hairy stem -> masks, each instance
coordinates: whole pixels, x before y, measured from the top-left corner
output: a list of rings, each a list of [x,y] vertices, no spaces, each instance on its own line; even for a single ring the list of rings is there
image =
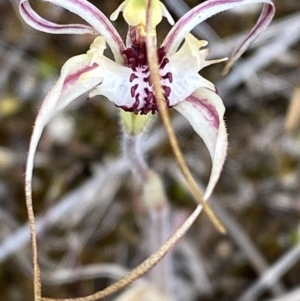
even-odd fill
[[[123,151],[130,164],[130,168],[131,168],[133,173],[138,179],[140,182],[145,183],[147,179],[148,170],[149,170],[145,161],[141,153],[140,154],[139,142],[141,138],[141,134],[140,134],[136,136],[132,136],[124,132],[123,135]]]
[[[32,252],[33,266],[34,296],[34,300],[37,301],[41,301],[41,282],[40,269],[38,261],[37,237],[36,232],[36,226],[34,212],[32,203],[32,199],[31,184],[30,184],[26,182],[25,192],[26,196],[26,204],[29,224],[31,240]]]

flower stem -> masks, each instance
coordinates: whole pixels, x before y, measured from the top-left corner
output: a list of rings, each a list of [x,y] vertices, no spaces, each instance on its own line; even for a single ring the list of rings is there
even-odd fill
[[[31,240],[32,251],[33,267],[33,273],[34,295],[34,300],[36,301],[40,301],[42,300],[41,293],[41,282],[40,269],[38,261],[37,237],[36,230],[36,225],[35,218],[32,201],[31,183],[26,182],[26,187],[25,191],[26,197],[26,204],[28,217],[29,225]]]
[[[147,179],[148,171],[149,170],[145,161],[142,155],[138,146],[142,134],[140,134],[136,136],[132,136],[128,134],[125,132],[123,132],[123,151],[130,164],[130,169],[131,167],[132,171],[136,177],[140,182],[145,183]]]

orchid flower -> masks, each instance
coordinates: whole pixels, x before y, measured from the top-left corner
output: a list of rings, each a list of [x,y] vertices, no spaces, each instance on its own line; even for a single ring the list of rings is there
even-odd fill
[[[103,95],[121,109],[136,115],[155,114],[158,109],[150,77],[146,51],[146,32],[147,0],[125,0],[111,16],[111,20],[115,20],[122,11],[129,28],[125,44],[108,18],[92,4],[85,0],[45,0],[67,9],[83,18],[90,25],[73,24],[61,25],[45,20],[34,11],[27,0],[20,0],[20,13],[24,20],[31,26],[41,31],[56,34],[91,34],[97,36],[86,53],[69,59],[62,68],[60,78],[45,98],[35,124],[30,146],[26,172],[27,194],[31,199],[31,185],[34,157],[39,140],[44,128],[54,115],[64,108],[79,96],[89,91],[89,96]],[[208,0],[189,11],[175,24],[157,51],[162,86],[167,106],[176,110],[186,118],[198,135],[202,138],[208,149],[212,160],[212,172],[204,198],[208,199],[219,177],[225,159],[227,146],[227,136],[223,117],[225,109],[221,99],[217,94],[215,87],[212,83],[200,76],[198,72],[203,68],[227,59],[205,60],[209,49],[203,47],[207,45],[206,41],[198,40],[189,33],[194,27],[208,18],[220,12],[246,4],[264,3],[261,15],[255,26],[233,54],[227,64],[227,70],[236,61],[258,35],[264,30],[271,20],[274,14],[274,7],[271,0]],[[159,0],[153,0],[150,14],[153,39],[156,39],[156,27],[165,16],[172,26],[174,21],[164,5]],[[115,62],[104,55],[107,43],[114,56]]]
[[[19,8],[21,16],[31,26],[41,31],[56,34],[89,34],[97,36],[86,53],[69,59],[63,66],[58,80],[45,98],[37,118],[31,139],[26,169],[26,198],[32,238],[34,273],[34,288],[37,301],[41,300],[40,272],[37,256],[34,216],[32,205],[32,174],[36,149],[44,128],[52,117],[80,96],[88,92],[90,97],[103,95],[120,109],[124,132],[130,128],[130,135],[140,135],[151,114],[155,114],[159,110],[162,98],[168,108],[174,108],[188,120],[194,130],[203,140],[209,152],[212,162],[212,170],[204,196],[205,201],[209,198],[219,177],[225,160],[227,148],[227,135],[223,118],[225,109],[213,83],[203,78],[198,72],[203,68],[227,59],[205,60],[208,54],[207,41],[199,40],[189,33],[193,28],[210,17],[220,12],[243,5],[258,3],[264,4],[260,17],[254,27],[233,53],[225,68],[225,74],[237,59],[241,56],[257,36],[265,29],[272,19],[275,11],[272,0],[208,0],[196,6],[187,13],[175,24],[166,7],[158,0],[125,0],[110,17],[113,22],[121,12],[129,27],[125,44],[107,17],[93,5],[86,0],[43,0],[62,7],[76,14],[86,21],[89,25],[75,24],[60,25],[44,19],[33,10],[28,0],[21,0]],[[104,297],[131,282],[159,261],[187,230],[200,213],[202,207],[198,206],[177,232],[154,254],[138,267],[129,273],[126,281],[121,279],[118,286],[114,285],[83,300],[93,300]],[[156,51],[158,62],[158,81],[164,95],[158,95],[157,83],[153,79],[153,65],[149,60],[149,44],[156,45],[156,28],[164,16],[173,27]],[[111,50],[115,60],[108,59],[105,55],[106,44]],[[48,301],[54,299],[41,298]]]

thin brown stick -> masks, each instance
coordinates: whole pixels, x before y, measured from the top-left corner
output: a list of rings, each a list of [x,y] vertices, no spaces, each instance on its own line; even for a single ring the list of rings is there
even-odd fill
[[[34,300],[37,301],[41,301],[41,282],[40,269],[38,261],[38,254],[37,243],[36,228],[34,212],[32,202],[32,196],[31,187],[32,186],[27,183],[26,184],[25,192],[26,194],[26,203],[28,218],[30,231],[31,239],[32,252],[33,268]]]
[[[226,233],[226,229],[222,223],[217,217],[211,208],[204,199],[202,194],[188,167],[180,149],[174,130],[171,123],[161,84],[161,80],[159,72],[159,67],[157,53],[152,34],[151,18],[147,17],[147,41],[146,45],[147,49],[147,57],[149,65],[151,79],[155,96],[157,103],[160,115],[164,125],[166,131],[174,154],[181,171],[189,186],[193,195],[198,203],[202,205],[205,212],[208,216],[218,231],[224,234]],[[152,1],[148,0],[148,5],[147,12],[149,13],[151,10],[151,5]]]

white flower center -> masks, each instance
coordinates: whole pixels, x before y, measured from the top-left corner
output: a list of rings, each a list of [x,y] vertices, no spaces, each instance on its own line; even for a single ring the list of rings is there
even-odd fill
[[[138,114],[146,114],[150,112],[153,114],[158,110],[155,97],[153,91],[153,87],[150,78],[150,73],[147,60],[146,49],[145,45],[134,45],[123,52],[127,59],[127,65],[132,71],[129,80],[131,86],[130,91],[132,97],[135,101],[131,107],[123,106],[122,107],[125,111],[129,111]],[[164,50],[161,47],[158,51],[158,57],[160,66],[161,84],[164,91],[164,94],[167,105],[169,106],[169,101],[168,97],[170,96],[171,90],[170,84],[172,83],[173,79],[172,73],[168,71],[167,65],[169,61],[167,57],[166,59]]]

